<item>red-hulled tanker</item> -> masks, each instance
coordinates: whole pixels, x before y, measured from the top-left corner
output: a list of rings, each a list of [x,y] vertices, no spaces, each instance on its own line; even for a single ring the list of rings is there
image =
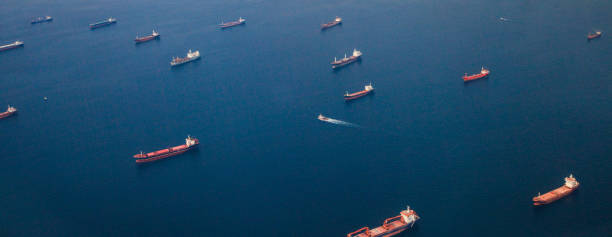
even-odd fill
[[[370,230],[368,227],[364,227],[351,233],[347,234],[347,237],[387,237],[396,235],[405,230],[411,228],[420,217],[416,213],[416,212],[408,207],[407,209],[400,212],[400,215],[390,218],[386,219],[383,223],[383,225]]]
[[[464,82],[466,82],[479,79],[488,77],[490,73],[491,72],[483,67],[482,67],[480,73],[476,74],[468,75],[466,72],[465,75],[463,77]]]
[[[195,147],[199,144],[199,140],[195,138],[188,136],[185,140],[185,144],[165,149],[159,150],[154,152],[144,153],[142,152],[133,156],[136,158],[136,163],[141,163],[150,162],[169,157],[181,154]]]

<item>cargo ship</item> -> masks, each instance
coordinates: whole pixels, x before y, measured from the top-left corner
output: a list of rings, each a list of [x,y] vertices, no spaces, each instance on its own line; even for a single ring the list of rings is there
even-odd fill
[[[4,51],[17,48],[19,47],[23,47],[24,43],[21,41],[16,41],[13,43],[1,46],[0,47],[0,51]]]
[[[345,56],[343,59],[339,60],[338,61],[335,57],[333,62],[331,62],[332,68],[333,69],[339,68],[354,62],[360,59],[362,55],[362,52],[355,49],[354,50],[352,56],[348,57]]]
[[[370,230],[368,227],[364,227],[351,233],[347,234],[347,237],[387,237],[396,235],[407,229],[411,228],[420,217],[416,213],[415,211],[410,209],[408,206],[407,209],[400,212],[400,215],[390,218],[386,219],[383,223],[383,225]]]
[[[186,57],[182,58],[178,57],[173,57],[172,61],[170,62],[171,66],[178,66],[192,61],[196,60],[200,58],[200,54],[199,51],[195,51],[193,52],[190,50],[189,50]]]
[[[195,138],[188,136],[185,140],[185,144],[156,151],[155,152],[145,153],[142,152],[133,156],[136,160],[136,163],[142,163],[151,162],[169,157],[178,155],[183,153],[194,148],[199,144],[199,140]]]
[[[329,28],[333,27],[337,25],[342,24],[342,18],[338,17],[337,17],[334,19],[335,20],[328,23],[324,24],[321,25],[321,30],[325,30]]]
[[[218,26],[222,29],[229,28],[235,26],[241,25],[246,23],[246,20],[240,17],[239,18],[237,21],[235,21],[224,23],[223,22]]]
[[[140,43],[146,42],[154,39],[158,39],[160,36],[160,34],[154,30],[153,30],[151,35],[146,36],[142,37],[136,37],[135,41],[137,44]]]
[[[483,78],[486,78],[490,73],[491,72],[483,67],[482,67],[480,73],[476,74],[468,75],[466,72],[465,75],[463,77],[464,82],[466,82]]]
[[[17,109],[13,107],[12,108],[9,104],[7,111],[0,113],[0,119],[8,117],[13,115],[17,113]]]
[[[32,20],[31,23],[31,24],[35,24],[39,23],[48,22],[52,21],[54,19],[50,16],[46,16],[44,17],[38,17]]]
[[[108,18],[108,19],[98,22],[90,24],[89,27],[91,30],[106,26],[117,23],[115,18]]]
[[[554,190],[549,192],[542,195],[539,192],[537,197],[533,197],[533,205],[536,206],[552,203],[553,202],[570,194],[578,188],[580,184],[573,176],[571,173],[570,176],[565,178],[565,184],[562,186]]]
[[[345,101],[350,101],[364,96],[369,94],[374,91],[374,89],[372,85],[370,84],[365,86],[364,89],[365,90],[349,94],[347,91],[346,94],[344,96]]]
[[[598,31],[592,34],[588,34],[587,39],[590,40],[595,39],[601,37],[602,33],[603,32]]]

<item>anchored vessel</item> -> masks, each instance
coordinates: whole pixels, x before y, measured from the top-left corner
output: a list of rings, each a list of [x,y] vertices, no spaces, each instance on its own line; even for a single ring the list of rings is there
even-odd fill
[[[52,21],[54,19],[50,16],[47,16],[43,17],[38,17],[32,20],[31,23],[31,24],[35,24],[40,23]]]
[[[343,59],[339,60],[338,61],[335,57],[333,62],[331,62],[332,68],[333,69],[334,69],[347,65],[356,61],[360,59],[362,55],[362,52],[355,49],[354,50],[352,56],[348,57],[345,56]]]
[[[229,23],[223,23],[219,24],[219,26],[222,30],[223,29],[239,25],[245,24],[246,22],[246,20],[240,17],[239,18],[237,21],[227,22]]]
[[[4,51],[17,48],[20,47],[21,47],[25,44],[21,41],[16,41],[13,43],[1,46],[0,47],[0,51]]]
[[[464,82],[466,82],[483,78],[486,78],[490,73],[491,72],[483,67],[482,67],[480,73],[476,74],[468,75],[466,72],[465,75],[463,77]]]
[[[565,184],[562,186],[554,190],[549,192],[542,195],[538,193],[539,196],[533,197],[533,205],[536,206],[547,204],[551,203],[557,200],[570,194],[580,186],[579,182],[574,178],[571,173],[570,176],[565,178]]]
[[[334,21],[329,22],[325,24],[322,24],[321,26],[321,30],[325,30],[332,27],[337,25],[342,24],[342,18],[338,17],[337,16],[334,20]]]
[[[588,34],[587,39],[590,40],[601,37],[602,33],[603,32],[598,31],[592,34]]]
[[[178,57],[173,57],[172,61],[170,62],[171,66],[176,66],[196,60],[200,58],[200,54],[199,51],[195,51],[193,52],[190,50],[189,50],[186,57],[182,58]]]
[[[110,25],[116,23],[116,19],[114,18],[108,18],[108,19],[94,23],[90,24],[89,27],[90,29],[94,29]]]
[[[374,91],[374,89],[371,84],[365,86],[364,89],[365,90],[349,94],[347,91],[346,94],[344,96],[345,101],[348,101],[356,99],[364,96],[369,94]]]
[[[400,215],[390,218],[386,219],[383,223],[383,225],[375,228],[371,230],[367,227],[364,227],[358,230],[351,233],[347,234],[347,237],[387,237],[396,235],[405,230],[413,226],[416,221],[420,218],[415,211],[410,209],[408,206],[407,209],[400,212]]]
[[[148,153],[142,153],[134,155],[134,158],[136,158],[136,163],[141,163],[150,162],[169,157],[181,154],[195,147],[199,144],[199,140],[195,138],[188,136],[185,140],[185,144],[177,146]]]
[[[12,108],[9,104],[7,111],[0,113],[0,119],[8,117],[17,113],[17,109],[13,107]]]
[[[160,34],[154,30],[153,30],[151,35],[146,36],[142,37],[138,37],[138,35],[135,40],[136,43],[141,43],[149,41],[154,39],[158,39],[160,36]]]

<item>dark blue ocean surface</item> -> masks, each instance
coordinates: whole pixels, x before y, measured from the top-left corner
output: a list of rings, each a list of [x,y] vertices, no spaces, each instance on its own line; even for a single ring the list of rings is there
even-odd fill
[[[423,219],[399,236],[611,236],[612,230],[612,102],[612,1],[443,0],[323,1],[219,1],[147,1],[5,0],[0,8],[0,43],[23,40],[26,47],[0,53],[0,111],[9,103],[19,109],[19,115],[0,121],[0,236],[342,236],[363,226],[375,227],[410,204]],[[200,138],[200,149],[146,165],[135,165],[132,154],[182,144],[187,134]],[[558,187],[571,172],[582,182],[579,191],[542,209],[532,207],[531,197]],[[363,50],[363,61],[333,72],[328,62],[355,49]],[[202,59],[171,70],[169,63],[173,56],[184,56],[189,49],[201,51]],[[377,93],[348,104],[343,101],[344,91],[358,91],[371,81]],[[484,65],[492,70],[491,78],[464,84],[460,77],[466,72],[475,73]],[[133,37],[150,33],[155,28],[162,39],[134,46]],[[316,120],[318,113],[360,125],[352,128]],[[87,25],[111,16],[117,18],[118,24],[90,31]],[[216,24],[245,17],[248,24],[223,31],[217,29]],[[337,16],[344,18],[344,24],[321,33],[319,26]],[[53,15],[54,22],[29,25],[31,17]],[[587,42],[586,33],[596,30],[605,32],[602,38]]]

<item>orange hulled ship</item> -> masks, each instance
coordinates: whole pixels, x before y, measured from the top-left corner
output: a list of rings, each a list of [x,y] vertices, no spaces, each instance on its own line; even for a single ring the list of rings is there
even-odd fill
[[[400,212],[400,215],[390,218],[386,219],[383,223],[383,225],[375,228],[371,230],[367,227],[364,227],[351,233],[347,234],[347,237],[387,237],[396,235],[405,230],[411,228],[420,217],[416,213],[415,211],[410,209],[408,206],[407,209]]]
[[[592,34],[589,34],[587,35],[587,39],[590,40],[601,37],[602,33],[601,31],[598,31]]]
[[[17,109],[13,107],[12,108],[9,104],[7,111],[0,113],[0,119],[8,117],[17,113]]]
[[[547,204],[551,203],[557,200],[570,194],[580,186],[579,182],[574,178],[571,173],[570,176],[565,178],[565,184],[562,186],[554,190],[544,194],[543,195],[539,194],[535,197],[533,197],[533,205],[536,206]]]
[[[185,140],[185,144],[160,150],[153,152],[145,153],[141,152],[140,154],[133,155],[136,160],[136,163],[141,163],[150,162],[169,157],[181,154],[195,147],[199,144],[199,140],[195,138],[188,136]]]
[[[482,67],[480,73],[476,74],[468,75],[466,72],[465,75],[463,77],[464,82],[466,82],[483,78],[486,78],[490,73],[491,72],[483,67]]]
[[[346,92],[346,93],[344,96],[345,101],[351,101],[369,94],[370,93],[374,91],[374,87],[373,89],[371,82],[370,84],[365,86],[364,89],[364,90],[348,94],[350,93]]]

